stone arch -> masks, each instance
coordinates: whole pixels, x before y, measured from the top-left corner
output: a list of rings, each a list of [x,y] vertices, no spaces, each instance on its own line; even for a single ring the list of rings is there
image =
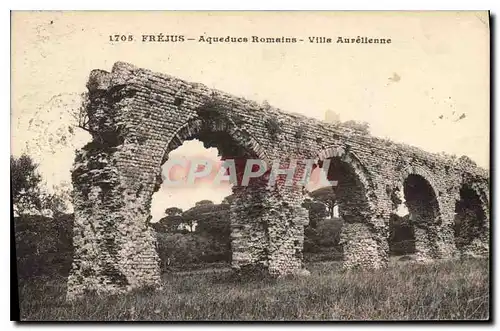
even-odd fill
[[[439,256],[439,227],[441,224],[441,214],[442,206],[438,198],[439,194],[435,179],[424,169],[420,167],[409,166],[400,173],[400,182],[397,190],[403,193],[405,204],[408,210],[407,220],[409,227],[413,230],[414,242],[413,250],[418,261],[426,262]]]
[[[404,182],[408,176],[413,175],[419,176],[425,180],[429,184],[433,191],[439,208],[439,211],[443,210],[443,206],[444,207],[438,199],[440,191],[438,190],[439,186],[438,187],[437,182],[432,174],[422,167],[418,166],[406,166],[403,170],[399,172],[399,177],[397,181],[397,188],[402,190]]]
[[[162,182],[161,173],[161,167],[168,159],[169,153],[176,149],[186,141],[196,139],[200,133],[225,134],[228,135],[222,139],[233,140],[228,144],[233,144],[233,147],[241,148],[247,153],[249,157],[264,160],[265,164],[269,164],[269,157],[266,151],[256,139],[250,135],[247,131],[236,126],[232,120],[228,118],[216,117],[208,119],[196,117],[189,120],[182,125],[170,135],[166,137],[166,142],[162,151],[162,156],[161,160],[157,166],[156,182],[153,192],[158,190]],[[222,155],[224,153],[218,145],[217,141],[206,142],[203,138],[199,139],[204,143],[205,147],[216,147]]]
[[[337,180],[339,185],[335,189],[339,202],[339,212],[343,222],[341,230],[341,244],[343,244],[344,268],[362,267],[377,268],[385,266],[387,262],[387,249],[385,241],[385,222],[376,215],[376,204],[377,198],[371,174],[355,153],[341,146],[329,146],[318,153],[317,164],[321,166],[325,160],[331,160],[327,175],[328,180]]]
[[[239,128],[229,119],[216,118],[208,121],[197,117],[198,118],[191,119],[177,129],[172,135],[167,138],[168,143],[166,145],[163,154],[162,163],[166,161],[169,153],[181,145],[184,141],[192,139],[205,128],[213,132],[226,132],[241,146],[254,154],[258,158],[268,162],[269,158],[264,148],[259,144],[257,140],[250,135],[247,131]]]
[[[364,211],[367,215],[373,211],[375,193],[371,177],[366,168],[352,151],[348,151],[342,146],[329,146],[319,152],[314,165],[316,165],[323,169],[323,162],[330,159],[330,163],[327,175],[328,180],[335,180],[339,181],[339,189],[341,189],[342,180],[339,180],[333,172],[337,171],[349,176],[348,181],[350,181],[351,189],[346,188],[347,193],[354,193],[363,202],[365,209]],[[357,192],[353,192],[352,188],[353,188]],[[341,201],[347,203],[350,201]]]
[[[264,211],[264,202],[269,200],[265,188],[257,177],[248,186],[232,185],[233,197],[230,208],[231,238],[232,267],[237,271],[244,269],[256,269],[261,270],[269,267],[269,224]],[[243,170],[244,162],[248,159],[262,159],[268,166],[270,161],[267,151],[262,147],[260,143],[245,130],[239,127],[229,118],[225,116],[204,116],[190,119],[165,139],[165,146],[162,152],[161,162],[157,165],[158,175],[155,190],[161,186],[161,165],[168,160],[169,153],[182,145],[184,141],[198,139],[207,147],[213,147],[217,148],[222,159],[229,158],[235,158],[237,174],[239,180]],[[283,270],[277,270],[277,274]]]
[[[477,181],[471,180],[463,180],[459,188],[459,192],[455,204],[454,231],[455,244],[457,248],[463,254],[477,256],[484,256],[488,254],[489,238],[489,201],[487,191],[487,186]]]
[[[318,154],[315,164],[318,164],[322,161],[332,158],[339,158],[343,162],[347,163],[351,167],[363,186],[366,190],[371,199],[374,195],[374,187],[371,175],[367,169],[354,152],[348,151],[342,146],[330,146],[321,150]]]
[[[475,180],[471,174],[467,173],[462,178],[461,186],[465,185],[469,187],[473,190],[479,199],[481,204],[481,207],[488,219],[489,219],[489,208],[490,204],[489,187],[489,183],[479,180]]]

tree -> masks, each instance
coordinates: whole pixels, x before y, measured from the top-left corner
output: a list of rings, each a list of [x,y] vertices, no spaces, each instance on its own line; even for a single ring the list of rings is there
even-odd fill
[[[71,199],[71,187],[67,184],[62,184],[56,187],[54,193],[47,193],[42,186],[42,178],[38,171],[38,166],[29,155],[24,154],[17,158],[11,155],[11,171],[12,195],[14,210],[17,215],[32,214],[41,214],[49,212],[51,217],[59,216],[67,211],[67,206]]]
[[[197,202],[196,201],[195,206],[210,205],[214,205],[214,203],[210,200],[202,200]]]
[[[320,188],[310,193],[310,195],[315,201],[324,203],[327,209],[327,216],[331,218],[335,217],[334,216],[334,208],[336,204],[337,200],[336,198],[335,187],[328,186],[326,187]]]
[[[42,203],[42,207],[43,211],[50,211],[52,217],[58,217],[62,215],[67,209],[67,204],[68,200],[64,198],[64,194],[45,194],[41,194]]]
[[[162,232],[175,233],[179,231],[179,227],[183,221],[182,213],[183,213],[182,209],[175,207],[170,207],[165,210],[166,216],[162,218],[157,222],[152,224],[153,228],[158,232]]]
[[[174,216],[181,215],[183,211],[181,208],[175,207],[170,207],[165,210],[165,214],[168,216]]]
[[[153,225],[157,229],[161,227],[161,224],[166,224],[169,231],[158,231],[158,245],[159,253],[164,264],[180,264],[204,262],[212,262],[229,261],[231,257],[230,232],[229,210],[230,206],[226,203],[216,204],[209,200],[203,200],[196,203],[195,206],[183,212],[181,209],[175,207],[167,208],[166,212],[167,216],[162,219],[157,223]],[[184,226],[184,231],[178,228]]]
[[[190,219],[194,220],[197,224],[196,228],[196,232],[213,236],[218,240],[226,241],[230,234],[229,205],[227,204],[214,204],[210,205],[206,205],[196,206],[185,213],[184,218],[185,220]]]
[[[308,198],[306,198],[303,203],[302,206],[308,210],[309,214],[309,223],[305,226],[304,231],[304,252],[312,253],[313,252],[318,252],[319,248],[318,241],[318,233],[317,226],[324,220],[327,215],[327,209],[325,203],[315,200]]]
[[[49,164],[51,157],[56,159],[69,157],[74,158],[75,150],[80,148],[92,139],[88,129],[88,118],[86,113],[88,106],[88,93],[76,93],[63,93],[53,96],[48,100],[36,105],[36,111],[30,116],[23,116],[13,119],[13,125],[23,131],[29,131],[31,139],[24,139],[28,137],[19,137],[18,146],[23,148],[14,150],[15,155],[25,153],[42,164],[46,172],[42,175],[51,176]],[[71,191],[71,172],[68,170],[56,175],[58,182],[53,182],[55,186],[46,187],[45,183],[40,189],[49,189],[55,193],[41,196],[43,213],[48,209],[58,212],[62,209],[68,209],[71,205],[71,197],[66,193]],[[62,193],[59,184],[67,184],[69,188],[64,188]],[[61,203],[60,199],[65,199]]]
[[[222,200],[222,204],[226,204],[231,205],[235,198],[234,194],[232,194],[227,196]]]
[[[42,208],[46,211],[50,211],[53,217],[59,217],[63,214],[67,214],[70,208],[69,208],[72,203],[72,191],[73,189],[71,184],[67,182],[61,182],[61,183],[53,187],[54,192],[49,194],[50,193],[42,193]]]
[[[10,159],[11,169],[11,186],[14,211],[19,215],[25,214],[34,211],[40,212],[42,208],[42,203],[40,187],[41,177],[37,170],[38,166],[29,155],[24,154],[17,158],[12,155]]]
[[[158,253],[162,262],[162,266],[164,269],[171,264],[176,265],[182,265],[202,262],[204,257],[210,250],[210,243],[208,239],[193,233],[181,234],[182,233],[168,234],[162,233],[158,235]]]
[[[229,227],[229,205],[225,204],[215,204],[211,201],[207,200],[203,200],[196,203],[195,206],[183,213],[183,222],[189,225],[193,228],[196,224],[196,232],[203,232],[207,234],[219,236],[226,227]]]
[[[40,215],[23,215],[15,218],[14,224],[17,267],[18,277],[23,278],[27,278],[35,276],[48,276],[59,275],[67,278],[73,259],[73,214],[62,214],[56,217],[47,217]]]
[[[198,204],[194,207],[190,209],[183,214],[183,222],[190,224],[196,224],[195,233],[210,239],[213,255],[226,255],[231,251],[230,240],[231,229],[230,226],[230,206],[227,204],[207,204]]]
[[[316,228],[318,223],[324,219],[327,215],[327,209],[325,203],[307,198],[303,202],[302,206],[308,210],[309,214],[309,222],[308,226],[312,228]]]
[[[93,133],[90,127],[89,122],[88,108],[90,101],[88,93],[86,92],[80,94],[81,102],[78,107],[73,107],[69,109],[69,113],[73,118],[77,127],[86,131],[90,133]]]
[[[340,234],[343,223],[342,219],[338,218],[333,218],[329,219],[325,219],[317,225],[318,245],[325,247],[339,246]]]
[[[409,214],[402,217],[395,214],[391,214],[389,220],[389,246],[390,252],[397,255],[410,254],[415,253],[415,237],[414,230],[411,219]]]

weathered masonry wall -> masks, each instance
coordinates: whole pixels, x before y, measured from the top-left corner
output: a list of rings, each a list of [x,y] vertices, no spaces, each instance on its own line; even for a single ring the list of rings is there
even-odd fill
[[[341,212],[345,222],[341,236],[344,247],[344,267],[383,268],[388,262],[388,231],[390,215],[399,207],[394,195],[406,193],[416,232],[416,255],[422,260],[453,257],[461,254],[484,255],[489,251],[489,174],[463,158],[457,160],[425,152],[420,149],[361,134],[354,130],[282,111],[166,75],[159,74],[124,63],[116,63],[111,72],[92,70],[88,84],[90,102],[87,109],[93,140],[77,154],[73,171],[73,181],[75,189],[75,259],[68,283],[68,298],[77,297],[87,292],[118,293],[145,286],[158,287],[160,283],[159,267],[154,234],[149,226],[151,197],[161,183],[160,171],[170,152],[189,139],[199,139],[209,146],[217,146],[223,157],[260,158],[269,162],[279,158],[284,164],[294,159],[313,159],[321,166],[327,158],[332,161],[329,176],[339,181]],[[308,221],[307,211],[302,207],[305,192],[280,185],[268,189],[256,182],[247,187],[234,187],[235,199],[231,208],[233,268],[241,272],[251,269],[258,269],[276,276],[307,273],[302,263],[303,230]],[[455,229],[456,214],[460,217],[463,231]],[[458,236],[472,237],[457,241]]]

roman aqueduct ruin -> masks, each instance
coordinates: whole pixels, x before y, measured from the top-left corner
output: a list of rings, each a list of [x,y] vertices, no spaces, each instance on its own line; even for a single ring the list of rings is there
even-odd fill
[[[398,207],[399,196],[405,195],[407,208],[413,216],[416,259],[422,261],[451,258],[465,254],[488,255],[489,242],[489,173],[464,159],[456,159],[429,153],[417,148],[362,134],[352,129],[285,112],[170,76],[156,73],[124,63],[116,63],[111,72],[92,70],[87,86],[90,100],[87,109],[93,140],[77,153],[72,175],[75,192],[74,259],[68,282],[68,299],[78,297],[91,290],[106,294],[125,292],[140,287],[159,287],[160,272],[154,232],[149,225],[151,197],[161,184],[161,167],[170,152],[187,140],[198,139],[208,146],[217,147],[223,158],[254,158],[269,161],[278,159],[285,164],[293,159],[314,159],[319,167],[325,160],[330,159],[329,179],[339,180],[338,197],[343,223],[344,268],[381,268],[388,264],[388,238],[389,218]],[[242,273],[256,268],[275,276],[305,273],[302,255],[305,225],[309,223],[308,212],[302,205],[305,195],[304,189],[282,185],[266,188],[256,179],[247,187],[233,186],[235,199],[231,206],[231,224],[232,268]],[[454,229],[455,216],[466,212],[473,220],[462,234],[461,244],[457,246]]]

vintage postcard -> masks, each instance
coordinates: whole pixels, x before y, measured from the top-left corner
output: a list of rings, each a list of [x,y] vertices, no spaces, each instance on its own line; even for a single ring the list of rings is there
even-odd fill
[[[11,15],[11,131],[12,227],[17,268],[11,282],[19,288],[17,300],[20,321],[365,321],[490,320],[490,21],[488,11],[351,12],[123,11],[13,11]]]

